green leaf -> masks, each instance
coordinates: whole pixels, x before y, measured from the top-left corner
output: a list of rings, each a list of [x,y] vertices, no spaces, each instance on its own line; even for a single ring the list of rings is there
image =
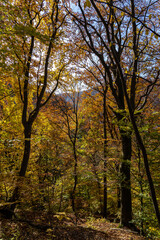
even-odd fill
[[[22,24],[18,24],[14,26],[15,33],[18,35],[23,36],[27,35],[29,36],[33,36],[35,37],[44,43],[47,41],[49,41],[49,36],[45,35],[42,34],[37,31],[36,30],[35,28],[29,25],[25,26]]]

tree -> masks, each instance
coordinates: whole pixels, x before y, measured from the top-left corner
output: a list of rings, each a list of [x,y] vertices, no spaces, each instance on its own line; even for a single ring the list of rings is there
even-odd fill
[[[107,112],[107,105],[106,100],[108,88],[108,85],[106,77],[106,72],[102,67],[101,65],[98,66],[91,53],[88,51],[87,55],[84,59],[84,63],[86,58],[89,63],[87,67],[87,63],[83,64],[81,62],[80,66],[86,70],[83,74],[84,83],[93,89],[93,91],[97,91],[102,95],[103,109],[103,155],[104,163],[103,182],[104,186],[103,203],[103,215],[106,219],[107,215],[107,150],[107,117],[108,119]]]
[[[83,117],[83,124],[81,127],[80,131],[82,131],[82,152],[87,163],[94,175],[95,180],[97,189],[97,193],[95,197],[97,196],[99,203],[100,208],[96,210],[98,213],[103,215],[104,199],[104,136],[104,132],[103,125],[104,127],[103,104],[103,94],[99,94],[99,91],[94,91],[91,89],[84,92],[82,96],[81,109],[82,107],[81,113]],[[120,158],[117,143],[119,142],[118,139],[117,132],[112,122],[113,115],[110,115],[111,113],[107,107],[107,127],[108,135],[107,140],[108,144],[107,159],[107,189],[108,193],[107,216],[110,220],[111,215],[115,217],[116,212],[118,204],[115,204],[116,200],[118,203],[117,195],[113,193],[115,193],[116,187],[118,182],[118,178],[115,174],[118,164]],[[94,78],[93,80],[89,74],[90,80],[94,82]],[[83,75],[86,81],[87,74]],[[115,205],[114,209],[111,208],[111,205]],[[95,193],[92,189],[91,194]],[[108,98],[106,104],[108,106]],[[92,180],[93,184],[95,182]],[[103,202],[101,201],[103,197]],[[114,152],[114,148],[116,149]]]
[[[144,30],[144,25],[138,26],[138,25],[134,18],[138,14],[146,16],[152,4],[144,3],[144,9],[141,11],[138,6],[134,1],[117,2],[113,1],[103,2],[102,1],[90,1],[78,1],[79,11],[75,13],[73,8],[69,10],[75,24],[88,48],[102,64],[106,72],[107,80],[116,104],[116,108],[112,108],[116,116],[119,123],[119,130],[121,135],[123,154],[123,160],[121,163],[120,171],[121,175],[121,223],[124,225],[129,225],[132,218],[131,192],[130,175],[131,153],[132,151],[131,144],[132,126],[131,128],[129,117],[132,111],[133,118],[135,110],[143,108],[147,99],[149,92],[153,90],[152,86],[156,84],[159,75],[157,72],[156,67],[152,79],[149,83],[147,80],[150,71],[148,67],[145,72],[146,76],[140,78],[139,74],[143,74],[144,71],[140,59],[144,59],[145,63],[150,59],[145,56],[147,56],[146,51],[150,48],[147,40],[145,45],[143,40],[147,37]],[[146,83],[146,94],[141,95],[139,99],[136,91],[136,87],[140,79],[143,79],[148,85]],[[115,11],[119,6],[123,9],[128,9],[132,13],[131,16],[123,13],[126,11]],[[129,114],[127,113],[128,103],[130,106]],[[145,99],[144,104],[142,104],[142,98]],[[135,125],[131,120],[134,129]],[[122,79],[122,73],[123,75],[123,82]],[[101,44],[103,47],[100,48]],[[127,55],[129,56],[127,60]]]
[[[136,137],[142,153],[144,159],[144,163],[149,184],[153,202],[158,222],[160,223],[160,214],[158,206],[158,204],[154,187],[149,167],[148,160],[147,152],[142,139],[135,120],[134,111],[134,101],[132,101],[132,99],[134,100],[135,98],[136,75],[138,64],[138,60],[139,54],[138,56],[137,28],[134,17],[135,13],[135,4],[134,0],[131,0],[132,19],[133,35],[133,43],[134,61],[133,72],[131,86],[131,90],[130,99],[127,92],[126,83],[126,79],[123,73],[118,56],[117,57],[115,46],[111,44],[111,49],[113,56],[114,59],[117,65],[117,68],[120,75],[120,79],[122,86],[123,91],[127,104],[130,116],[131,121],[133,126]],[[94,1],[91,1],[93,5],[94,5],[99,16],[100,18],[101,16],[99,13],[98,9],[93,2]],[[156,83],[159,77],[159,71],[157,71],[157,76],[155,76],[155,81]],[[111,0],[111,7],[113,2]],[[112,40],[109,37],[108,40]],[[141,33],[139,32],[138,36]],[[112,7],[111,10],[112,12]]]
[[[57,88],[61,72],[64,68],[64,61],[54,72],[53,66],[57,67],[56,62],[58,63],[58,58],[52,54],[57,50],[57,45],[61,44],[60,33],[66,16],[61,8],[60,1],[56,0],[52,2],[38,1],[18,1],[14,3],[10,2],[7,5],[9,18],[5,14],[4,17],[9,22],[13,29],[14,34],[12,38],[10,34],[10,28],[5,25],[3,26],[7,32],[4,37],[7,41],[9,50],[13,55],[10,54],[10,58],[8,63],[6,59],[6,65],[10,63],[14,68],[15,73],[17,70],[15,77],[18,82],[18,86],[22,109],[22,123],[24,130],[24,150],[23,157],[19,173],[19,178],[24,177],[26,172],[30,155],[32,127],[34,122],[37,117],[40,110],[49,100]],[[4,209],[5,212],[8,217],[12,217],[16,203],[19,198],[20,184],[20,178],[18,180],[12,196],[9,201],[11,202],[10,209]],[[7,3],[3,2],[3,7],[4,9]]]
[[[63,120],[62,120],[65,126],[65,129],[63,129],[69,138],[69,140],[72,146],[72,149],[74,161],[74,169],[73,173],[74,179],[74,184],[73,189],[71,192],[71,198],[73,213],[74,211],[76,215],[75,199],[75,195],[76,189],[78,182],[78,177],[77,170],[78,164],[77,145],[78,134],[79,126],[78,110],[79,108],[79,98],[80,100],[79,92],[75,92],[75,90],[69,94],[64,95],[59,99],[55,98],[57,104],[56,104],[59,110]],[[65,100],[68,99],[68,102]],[[60,125],[62,124],[61,122]]]

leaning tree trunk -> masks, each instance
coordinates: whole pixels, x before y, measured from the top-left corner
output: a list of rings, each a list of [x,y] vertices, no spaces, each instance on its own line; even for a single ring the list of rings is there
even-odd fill
[[[126,98],[129,111],[131,120],[133,127],[137,140],[138,143],[143,156],[144,164],[149,185],[153,204],[155,211],[155,212],[159,226],[160,228],[160,214],[159,207],[156,195],[156,193],[150,170],[148,158],[147,152],[138,128],[137,124],[135,120],[134,114],[130,105],[130,103],[128,97],[127,91],[125,91],[125,96]],[[122,80],[123,82],[123,79]]]
[[[24,142],[24,150],[23,157],[21,165],[21,168],[19,173],[19,177],[17,181],[17,184],[14,190],[12,197],[10,198],[10,202],[14,202],[18,201],[20,196],[19,197],[19,192],[22,182],[23,177],[25,177],[26,172],[28,164],[29,159],[30,157],[31,141],[31,129],[32,125],[27,123],[24,130],[25,141]],[[13,212],[16,206],[16,204],[15,204],[12,206],[12,210]]]
[[[32,124],[27,123],[24,130],[25,140],[24,149],[24,153],[22,162],[21,167],[19,174],[20,177],[24,177],[27,169],[29,159],[30,155],[31,143],[31,130]]]
[[[21,164],[21,168],[19,174],[13,193],[9,201],[10,204],[5,207],[3,207],[0,211],[3,215],[6,218],[10,219],[14,215],[14,211],[17,204],[19,200],[20,194],[20,190],[23,178],[25,175],[27,168],[30,155],[31,143],[31,130],[32,124],[26,124],[24,132],[25,139],[24,144],[24,148],[23,159]]]

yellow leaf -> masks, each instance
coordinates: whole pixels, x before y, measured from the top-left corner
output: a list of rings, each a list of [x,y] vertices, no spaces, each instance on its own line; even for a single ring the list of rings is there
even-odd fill
[[[132,42],[129,42],[128,45],[130,47],[132,47]]]
[[[49,228],[45,231],[48,232],[52,232],[54,230],[50,228]]]
[[[121,16],[123,17],[124,16],[124,12],[121,12]]]
[[[84,8],[88,7],[89,9],[91,6],[90,0],[86,0],[86,2],[84,4]]]

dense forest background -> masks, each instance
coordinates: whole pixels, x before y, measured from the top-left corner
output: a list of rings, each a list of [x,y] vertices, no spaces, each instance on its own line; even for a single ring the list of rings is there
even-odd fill
[[[159,46],[160,30],[160,8],[159,1],[153,0],[102,0],[23,0],[9,1],[1,0],[0,7],[0,147],[0,212],[2,218],[12,219],[26,212],[32,215],[45,213],[61,217],[72,213],[76,220],[89,217],[102,218],[119,223],[123,226],[135,230],[151,238],[160,238],[160,214],[159,210],[160,198],[160,92],[160,50]]]

